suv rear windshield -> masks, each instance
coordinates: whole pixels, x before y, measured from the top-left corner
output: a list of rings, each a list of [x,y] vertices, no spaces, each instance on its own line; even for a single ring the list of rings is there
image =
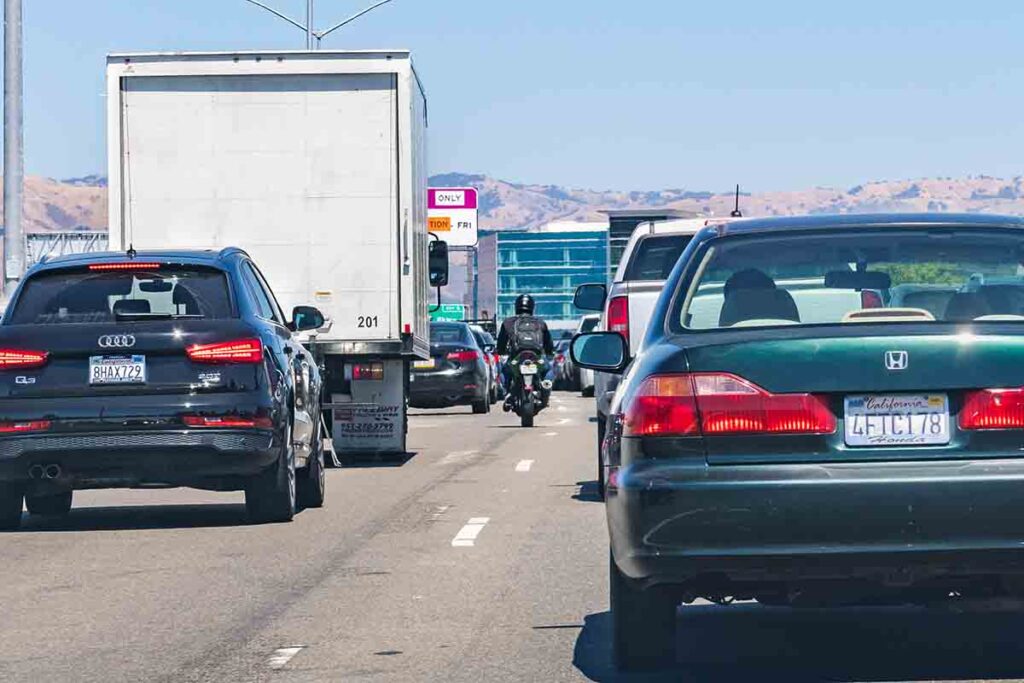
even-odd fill
[[[626,270],[624,279],[628,281],[654,281],[667,279],[681,254],[692,239],[692,235],[676,234],[672,235],[650,236],[641,240],[636,247]]]
[[[77,269],[42,272],[28,279],[8,320],[8,324],[50,324],[93,323],[186,318],[231,318],[233,314],[226,275],[220,270],[190,266],[162,265],[151,270],[95,271]]]
[[[972,321],[1024,322],[1024,234],[1007,231],[907,227],[884,232],[867,230],[829,234],[728,237],[711,243],[700,259],[699,271],[682,303],[678,319],[684,328],[703,329],[870,322],[875,323],[927,322],[961,323]]]

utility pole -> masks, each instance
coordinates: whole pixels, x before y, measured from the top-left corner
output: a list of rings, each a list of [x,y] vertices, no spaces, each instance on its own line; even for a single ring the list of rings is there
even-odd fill
[[[4,120],[3,215],[3,260],[0,264],[0,272],[3,276],[3,286],[6,293],[22,277],[25,264],[25,245],[22,222],[24,163],[23,136],[23,88],[22,81],[23,57],[22,0],[5,0],[4,11]]]
[[[393,0],[380,0],[334,25],[322,31],[313,30],[314,12],[314,0],[306,0],[306,19],[304,24],[297,21],[259,0],[244,0],[263,9],[301,30],[306,34],[306,50],[319,49],[321,39],[352,22],[376,8],[388,3]]]

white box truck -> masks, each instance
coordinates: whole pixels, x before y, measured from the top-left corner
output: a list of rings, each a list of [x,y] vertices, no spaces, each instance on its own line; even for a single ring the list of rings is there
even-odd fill
[[[300,304],[317,305],[330,323],[309,340],[325,375],[324,401],[334,448],[338,454],[406,452],[406,403],[409,359],[429,357],[428,235],[426,228],[426,97],[407,51],[324,51],[308,52],[117,54],[107,57],[107,81],[110,242],[111,249],[209,248],[242,247],[258,262],[285,310]]]

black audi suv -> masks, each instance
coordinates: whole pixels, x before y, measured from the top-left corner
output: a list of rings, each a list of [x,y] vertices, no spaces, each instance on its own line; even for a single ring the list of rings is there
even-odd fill
[[[244,250],[229,248],[219,251],[136,252],[77,255],[46,261],[32,268],[15,291],[0,324],[0,529],[18,528],[24,503],[31,515],[67,515],[75,489],[182,486],[213,490],[244,490],[248,514],[254,522],[289,521],[298,507],[320,507],[325,499],[320,413],[320,374],[312,356],[292,334],[324,325],[323,315],[313,307],[300,306],[286,319],[264,277]]]

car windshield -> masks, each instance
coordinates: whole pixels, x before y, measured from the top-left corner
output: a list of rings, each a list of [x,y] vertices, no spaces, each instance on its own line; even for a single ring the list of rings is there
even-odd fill
[[[667,279],[681,254],[692,239],[692,235],[675,234],[645,237],[636,247],[625,273],[624,281],[654,281]]]
[[[873,323],[998,321],[1024,322],[1024,236],[1015,233],[960,229],[955,230],[903,228],[895,231],[860,231],[820,235],[743,235],[716,240],[702,255],[697,276],[682,302],[678,319],[684,328],[702,330],[732,327],[754,327],[869,322]]]
[[[430,329],[431,344],[466,344],[470,343],[469,328],[463,325],[432,325]]]
[[[222,271],[205,268],[162,265],[152,270],[111,271],[69,270],[46,271],[30,277],[26,282],[9,319],[9,324],[60,324],[186,318],[208,318],[217,319],[233,317],[227,279]]]

